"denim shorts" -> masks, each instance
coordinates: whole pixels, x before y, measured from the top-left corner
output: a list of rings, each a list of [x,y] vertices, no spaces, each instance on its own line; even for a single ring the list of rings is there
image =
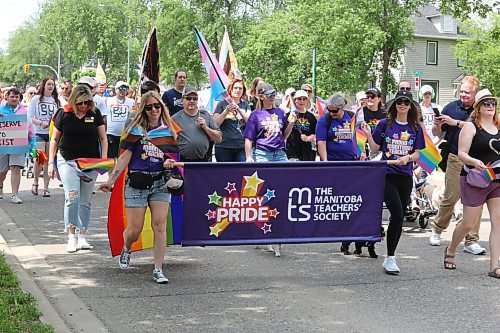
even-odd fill
[[[125,203],[125,207],[128,208],[147,207],[149,202],[153,201],[170,202],[171,198],[171,195],[168,191],[164,178],[154,181],[152,186],[148,189],[144,189],[144,190],[133,188],[129,186],[129,180],[127,175],[124,193]]]
[[[39,142],[46,142],[46,143],[50,141],[49,134],[42,134],[38,133],[34,136],[36,137],[36,141]]]

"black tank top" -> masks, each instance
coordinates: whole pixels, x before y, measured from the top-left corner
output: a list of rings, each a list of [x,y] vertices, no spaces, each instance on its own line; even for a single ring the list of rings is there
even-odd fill
[[[498,129],[496,134],[489,134],[486,130],[478,128],[477,124],[474,121],[473,123],[476,129],[476,133],[472,141],[471,146],[469,150],[469,156],[470,156],[483,162],[485,165],[489,163],[493,164],[495,162],[500,159],[500,132]],[[500,171],[500,168],[495,168],[494,170],[497,175]],[[463,168],[461,174],[463,177],[467,174]],[[470,165],[469,168],[473,168]]]

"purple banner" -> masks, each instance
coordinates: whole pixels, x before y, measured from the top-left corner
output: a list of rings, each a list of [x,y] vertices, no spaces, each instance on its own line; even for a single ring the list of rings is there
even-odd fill
[[[289,162],[281,163],[185,163],[185,184],[183,220],[183,245],[226,245],[249,244],[327,242],[336,242],[350,240],[380,241],[380,234],[386,166],[386,162]]]

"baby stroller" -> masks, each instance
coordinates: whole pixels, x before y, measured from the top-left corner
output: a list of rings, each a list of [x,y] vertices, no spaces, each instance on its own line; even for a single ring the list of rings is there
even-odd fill
[[[35,159],[32,152],[30,152],[27,157],[26,162],[26,166],[22,170],[21,176],[26,176],[27,179],[33,178],[34,176],[34,168],[36,161],[36,157]]]
[[[424,170],[418,178],[415,174],[415,192],[412,196],[412,201],[411,199],[404,217],[410,222],[414,222],[418,219],[419,226],[423,229],[427,228],[429,222],[429,218],[437,214],[437,209],[433,206],[432,201],[432,193],[434,190],[434,186],[430,184],[426,181],[427,174]],[[412,202],[414,203],[412,206]]]

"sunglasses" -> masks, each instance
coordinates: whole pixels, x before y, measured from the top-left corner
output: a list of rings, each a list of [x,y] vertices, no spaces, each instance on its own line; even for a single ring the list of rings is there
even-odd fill
[[[372,94],[370,94],[366,95],[366,98],[369,99],[374,99],[378,96],[376,96]]]
[[[497,102],[495,101],[484,101],[482,104],[483,106],[488,107],[495,107],[497,106]]]
[[[402,87],[401,86],[400,91],[411,91],[411,87]]]
[[[69,87],[61,87],[61,91],[62,89],[64,91],[69,89]]]
[[[304,91],[308,93],[312,93],[312,90],[307,89],[303,89]]]
[[[128,89],[128,87],[124,86],[122,86],[117,89],[120,91],[127,91]]]
[[[408,106],[410,105],[410,101],[407,99],[400,99],[396,101],[397,106],[398,105],[402,105],[405,104],[403,105]]]
[[[276,92],[272,92],[274,93],[265,94],[265,95],[267,99],[271,99],[275,97],[276,96]]]
[[[337,113],[342,109],[328,109],[327,107],[327,110],[331,113]]]
[[[305,97],[298,97],[296,98],[294,99],[296,100],[301,101],[305,101],[309,98]]]
[[[144,108],[146,112],[150,112],[154,109],[152,108],[159,110],[161,109],[161,104],[159,103],[153,103],[155,104],[151,104],[145,105],[145,107]]]
[[[30,92],[27,94],[31,95],[35,95],[37,93],[33,92]]]
[[[198,101],[198,97],[191,97],[187,96],[183,98],[186,100],[189,101]]]
[[[77,102],[76,105],[79,106],[85,105],[86,106],[91,106],[93,102],[93,101],[88,100],[86,101]]]

